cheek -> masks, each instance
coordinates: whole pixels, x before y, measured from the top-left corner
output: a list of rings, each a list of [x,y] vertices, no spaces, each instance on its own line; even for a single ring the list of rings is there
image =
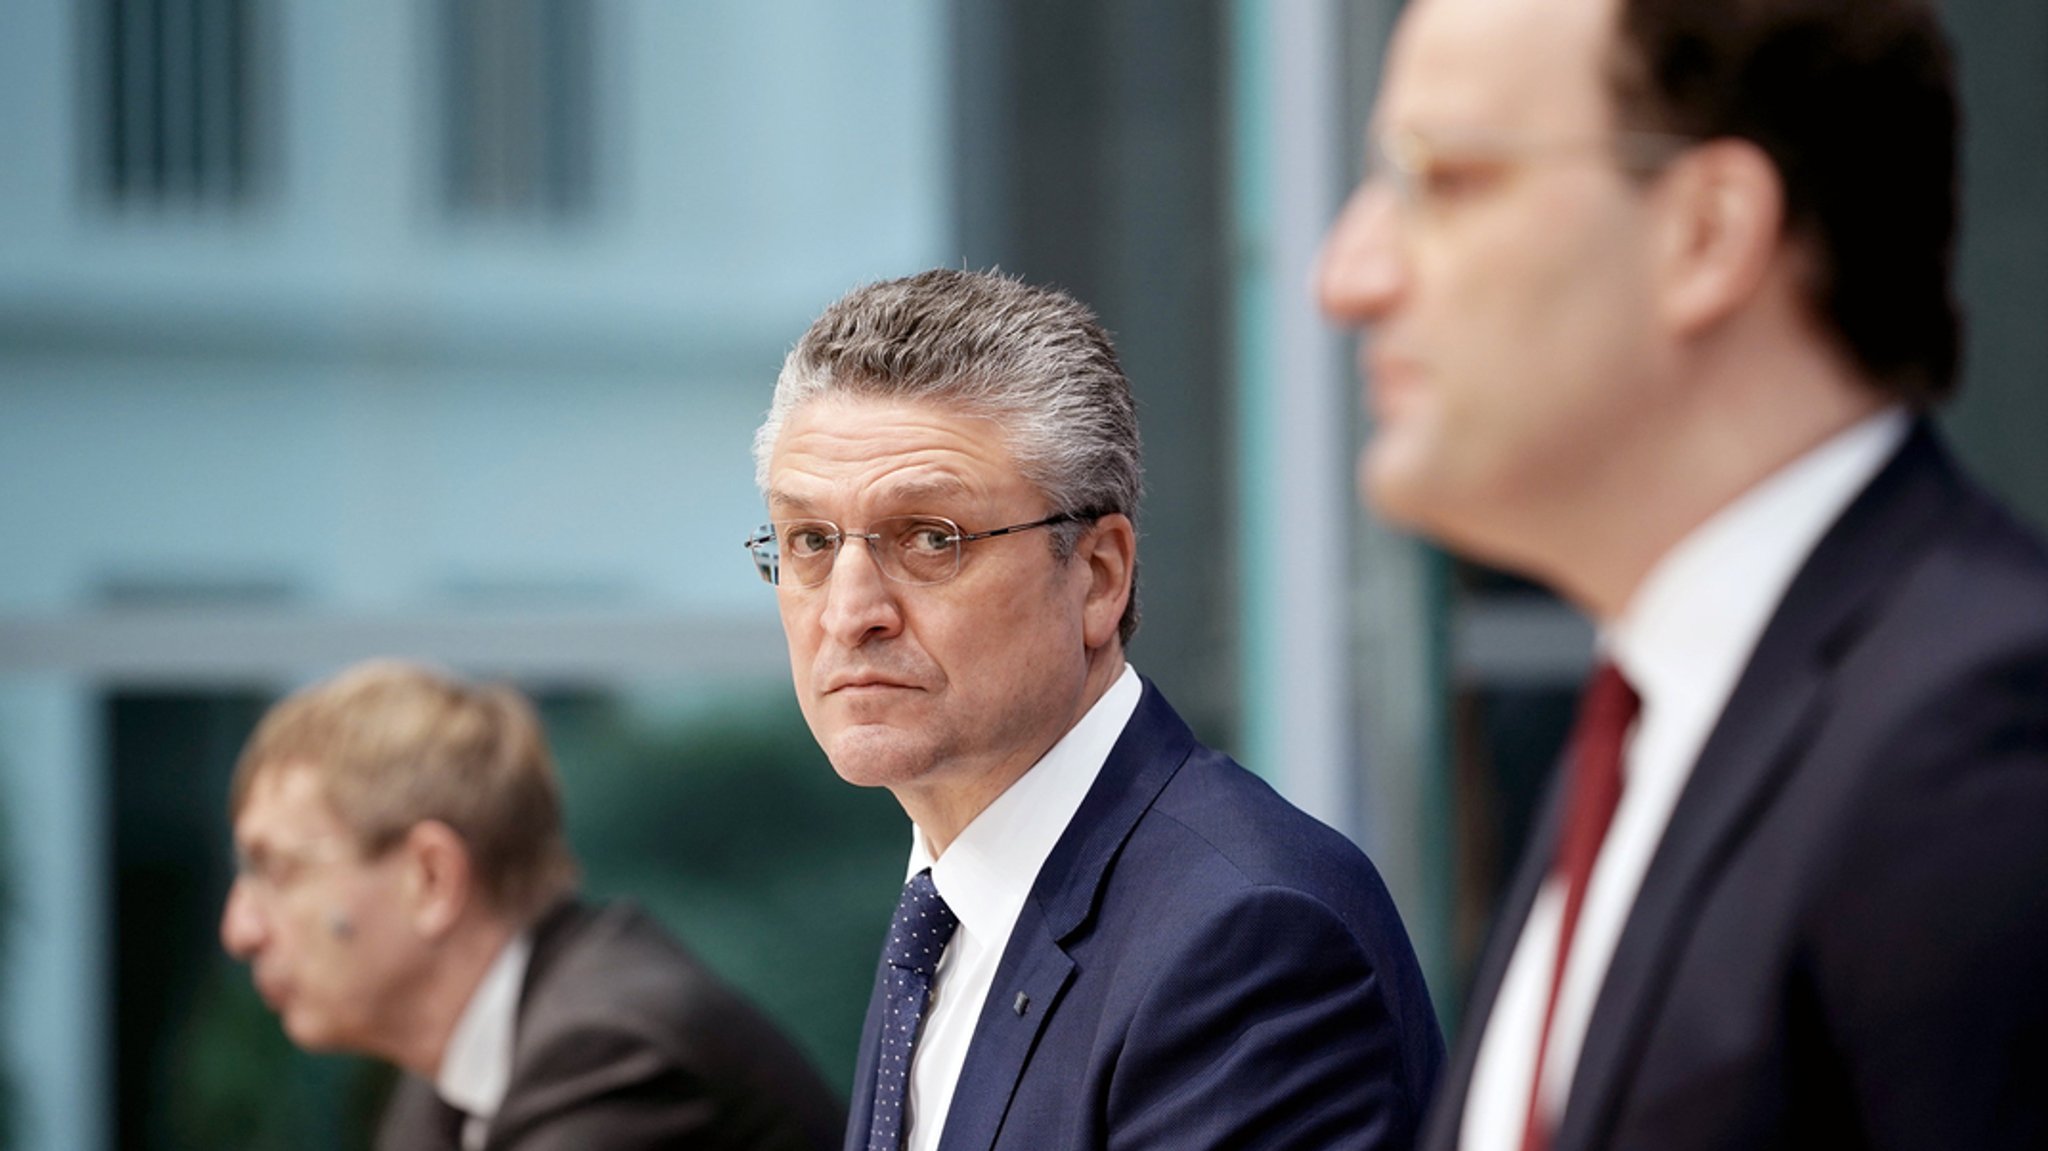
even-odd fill
[[[822,638],[817,611],[787,592],[778,590],[778,608],[797,692],[800,698],[806,695],[811,676],[812,664]]]
[[[1613,376],[1639,323],[1645,295],[1630,266],[1617,262],[1614,250],[1594,236],[1563,234],[1533,249],[1527,245],[1489,268],[1465,268],[1469,276],[1447,310],[1450,332],[1441,351],[1459,385],[1442,398],[1449,418],[1462,425],[1495,426],[1504,434],[1561,418],[1572,405],[1572,397]]]
[[[1069,680],[1085,674],[1086,656],[1082,625],[1086,593],[1085,578],[1063,579],[1057,576],[1044,582],[1032,582],[1016,588],[999,611],[990,613],[1000,626],[977,628],[971,640],[979,645],[981,665],[996,672],[986,677],[1003,702],[1043,694],[1058,694],[1069,689]]]

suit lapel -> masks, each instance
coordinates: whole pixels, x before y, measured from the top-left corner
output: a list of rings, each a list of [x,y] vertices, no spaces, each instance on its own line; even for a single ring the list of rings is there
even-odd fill
[[[943,1151],[983,1151],[993,1145],[1027,1059],[1074,972],[1074,962],[1047,931],[1043,915],[1031,901],[1025,902],[976,1027],[953,1097],[941,1143]]]
[[[459,1139],[450,1139],[443,1127],[447,1106],[441,1102],[430,1084],[410,1074],[402,1074],[395,1085],[380,1123],[376,1151],[458,1151]]]
[[[1785,594],[1700,755],[1647,871],[1598,996],[1555,1146],[1559,1151],[1604,1145],[1680,951],[1720,868],[1793,770],[1814,726],[1826,712],[1832,667],[1866,627],[1872,609],[1929,535],[1940,527],[1959,490],[1955,473],[1923,425],[1822,539]]]
[[[1079,809],[1040,870],[999,963],[954,1092],[941,1144],[942,1151],[986,1151],[993,1146],[1031,1053],[1077,969],[1066,942],[1092,918],[1110,868],[1136,824],[1195,747],[1193,735],[1148,680],[1139,703]]]
[[[527,1026],[528,1011],[538,989],[548,981],[558,960],[597,915],[599,910],[572,897],[559,901],[534,921],[532,948],[519,996],[518,1018],[513,1041],[513,1059],[510,1082],[502,1106],[488,1126],[485,1147],[495,1146],[502,1132],[516,1130],[524,1120],[525,1112],[531,1109],[534,1093],[527,1089],[525,1077],[530,1071],[526,1053],[544,1036],[536,1037]]]

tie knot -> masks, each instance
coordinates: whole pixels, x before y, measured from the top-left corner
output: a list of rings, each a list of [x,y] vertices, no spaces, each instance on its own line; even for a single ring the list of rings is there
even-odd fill
[[[937,891],[928,868],[920,871],[906,884],[896,909],[886,949],[886,957],[889,965],[929,976],[935,969],[946,945],[958,924],[958,919]]]

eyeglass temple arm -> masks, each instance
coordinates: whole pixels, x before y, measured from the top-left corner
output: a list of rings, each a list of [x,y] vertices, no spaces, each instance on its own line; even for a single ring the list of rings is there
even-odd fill
[[[1029,530],[1100,517],[1096,516],[1086,516],[1076,513],[1059,513],[1040,520],[976,533],[963,533],[952,538],[961,543],[997,537]]]

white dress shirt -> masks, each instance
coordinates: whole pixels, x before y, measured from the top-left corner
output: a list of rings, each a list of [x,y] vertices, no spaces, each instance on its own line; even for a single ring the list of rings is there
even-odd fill
[[[930,866],[934,885],[960,922],[934,973],[931,998],[916,1043],[909,1086],[907,1151],[935,1151],[977,1022],[1015,923],[1040,870],[1089,791],[1143,695],[1138,674],[1127,664],[1114,684],[1039,761],[984,809],[934,861],[922,832],[915,830],[905,879]]]
[[[511,1077],[518,1007],[532,948],[531,932],[521,932],[502,949],[471,996],[450,1037],[434,1085],[441,1099],[467,1114],[460,1139],[464,1151],[481,1151],[489,1124],[503,1103]]]
[[[1854,425],[1767,478],[1703,523],[1658,561],[1619,617],[1602,627],[1599,645],[1637,692],[1643,705],[1623,747],[1624,791],[1592,871],[1550,1027],[1541,1091],[1551,1120],[1561,1117],[1597,996],[1648,867],[1701,750],[1785,591],[1820,539],[1901,445],[1911,422],[1902,409],[1890,408]],[[1464,1151],[1520,1151],[1531,1095],[1530,1088],[1558,947],[1565,892],[1555,876],[1544,883],[1524,925],[1484,1031],[1462,1117],[1460,1143]]]

